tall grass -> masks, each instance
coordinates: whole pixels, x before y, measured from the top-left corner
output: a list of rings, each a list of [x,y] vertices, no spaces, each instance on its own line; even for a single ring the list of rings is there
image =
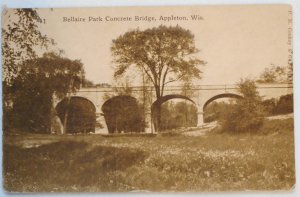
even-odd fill
[[[229,133],[214,133],[201,137],[191,137],[178,135],[170,137],[166,136],[148,137],[122,137],[105,138],[98,136],[71,136],[62,141],[48,144],[33,148],[23,148],[19,142],[23,136],[9,136],[17,141],[13,141],[6,136],[4,140],[4,161],[3,165],[4,187],[7,191],[36,191],[40,192],[59,191],[80,191],[84,192],[145,190],[152,191],[214,191],[259,190],[272,190],[291,189],[295,183],[295,171],[293,125],[293,119],[266,121],[259,134],[247,133],[236,135]],[[53,140],[59,140],[60,136],[52,136]],[[24,137],[25,141],[30,139]],[[38,141],[43,137],[39,136]]]

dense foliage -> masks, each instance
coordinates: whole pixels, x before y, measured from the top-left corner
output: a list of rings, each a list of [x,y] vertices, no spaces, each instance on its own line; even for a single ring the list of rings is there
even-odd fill
[[[193,127],[197,126],[197,109],[195,105],[184,102],[180,102],[176,103],[170,101],[163,104],[162,107],[161,116],[162,114],[161,125],[160,130],[165,130],[178,128],[183,127]]]
[[[102,109],[108,129],[109,133],[118,133],[125,132],[123,133],[134,132],[143,132],[145,127],[143,112],[136,99],[130,96],[124,95],[120,95],[122,96],[116,96],[108,100],[103,104]]]
[[[114,62],[116,65],[114,76],[117,77],[122,76],[131,66],[135,66],[143,73],[144,73],[151,82],[155,90],[157,101],[164,95],[164,88],[168,83],[182,81],[190,81],[194,78],[200,78],[201,71],[198,66],[205,63],[198,59],[195,55],[198,51],[195,45],[194,36],[190,31],[177,26],[173,27],[162,26],[147,29],[142,31],[138,29],[129,31],[115,39],[112,44],[111,50],[114,58]],[[156,117],[154,117],[154,125],[160,125],[161,103],[158,102],[156,106],[158,112]],[[156,126],[155,128],[160,128]]]
[[[7,131],[14,128],[18,128],[25,131],[42,132],[50,132],[51,118],[55,114],[53,108],[53,101],[54,97],[60,98],[64,97],[67,93],[79,89],[81,83],[81,79],[84,73],[83,70],[83,66],[81,62],[77,60],[71,60],[52,53],[47,53],[43,57],[32,60],[29,60],[24,63],[20,69],[19,74],[15,79],[13,84],[2,89],[9,92],[10,98],[5,100],[7,106],[4,111],[4,130]]]
[[[234,100],[230,100],[229,102],[221,101],[222,102],[214,101],[207,105],[204,111],[203,118],[204,116],[204,122],[211,122],[217,120],[219,120],[221,116],[221,114],[228,110],[231,106],[235,104]]]
[[[283,114],[292,113],[293,111],[293,94],[288,94],[280,97],[279,100],[275,99],[270,99],[263,101],[263,103],[265,107],[268,114],[272,115]]]
[[[262,104],[262,99],[258,92],[254,81],[248,79],[244,80],[242,79],[238,85],[239,89],[239,93],[243,96],[243,99],[238,99],[236,105],[233,105],[223,112],[221,116],[220,122],[222,126],[223,130],[230,132],[257,132],[263,124],[265,113],[264,108]]]
[[[2,30],[2,55],[3,77],[3,81],[8,85],[12,82],[15,77],[19,74],[20,66],[23,62],[28,60],[37,58],[37,48],[45,48],[50,45],[54,44],[53,40],[50,40],[47,36],[42,34],[39,30],[38,27],[43,21],[38,14],[36,9],[27,9],[12,9],[4,10],[3,15],[5,19],[3,23]]]

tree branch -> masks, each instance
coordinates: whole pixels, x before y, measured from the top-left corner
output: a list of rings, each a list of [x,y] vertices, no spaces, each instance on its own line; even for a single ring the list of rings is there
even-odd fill
[[[155,86],[156,84],[154,80],[146,69],[143,65],[141,65],[143,69],[152,82]]]
[[[163,95],[165,84],[165,80],[169,70],[169,66],[168,66],[164,74],[162,83],[161,96]]]
[[[171,80],[169,81],[164,83],[165,86],[166,84],[174,82],[179,80],[183,77],[185,76],[183,75],[180,76],[176,78],[177,79]]]

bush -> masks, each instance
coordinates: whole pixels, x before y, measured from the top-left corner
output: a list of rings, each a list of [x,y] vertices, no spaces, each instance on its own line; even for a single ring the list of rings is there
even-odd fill
[[[268,99],[263,101],[263,105],[267,114],[270,115],[274,115],[292,113],[293,111],[293,94],[287,94],[289,95],[284,95],[279,98],[279,100],[274,98]]]
[[[204,111],[203,117],[204,115],[204,121],[205,123],[214,121],[220,119],[220,116],[222,112],[228,110],[228,106],[234,105],[235,101],[236,100],[228,100],[230,101],[229,103],[227,102],[221,101],[223,102],[218,102],[214,101],[207,105]]]
[[[264,123],[263,127],[260,129],[260,133],[263,134],[267,135],[270,134],[276,134],[289,135],[293,135],[294,131],[294,119],[292,118],[288,118],[290,119],[274,120],[265,120]]]
[[[283,114],[292,113],[293,111],[293,94],[289,94],[287,95],[281,96],[274,111],[275,111],[276,114]]]
[[[263,124],[264,117],[265,113],[264,108],[262,104],[262,100],[258,92],[254,81],[246,79],[248,80],[242,80],[238,85],[240,94],[244,97],[238,100],[236,105],[232,105],[222,112],[220,119],[221,126],[224,131],[239,133],[244,132],[257,132]]]
[[[264,100],[262,103],[262,104],[264,107],[265,111],[267,115],[273,115],[275,113],[275,109],[277,105],[277,102],[275,98],[271,98],[271,99]]]

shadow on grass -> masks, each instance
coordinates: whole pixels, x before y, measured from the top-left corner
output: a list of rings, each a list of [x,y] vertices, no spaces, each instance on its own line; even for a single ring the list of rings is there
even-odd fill
[[[39,192],[60,191],[83,191],[82,187],[91,186],[97,186],[103,191],[111,191],[116,190],[115,186],[110,183],[114,181],[114,173],[120,172],[134,165],[141,164],[147,158],[148,154],[140,150],[134,149],[99,146],[94,147],[89,151],[87,142],[81,142],[63,141],[45,145],[35,148],[30,148],[26,149],[8,145],[4,145],[3,150],[3,169],[4,187],[6,191],[13,192],[31,192],[35,191]]]

